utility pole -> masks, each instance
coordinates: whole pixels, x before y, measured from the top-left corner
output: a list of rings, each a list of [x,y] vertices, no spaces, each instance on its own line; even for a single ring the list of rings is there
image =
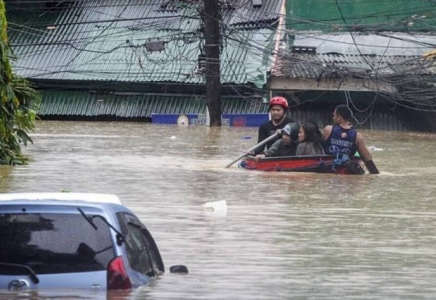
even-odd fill
[[[210,122],[210,126],[221,126],[221,116],[222,112],[221,103],[220,63],[220,41],[219,8],[219,0],[204,0],[204,34],[205,38],[206,70],[206,101],[209,112]]]

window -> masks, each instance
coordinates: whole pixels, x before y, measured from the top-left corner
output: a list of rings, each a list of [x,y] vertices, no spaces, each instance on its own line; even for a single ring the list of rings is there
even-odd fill
[[[125,239],[125,244],[127,255],[128,260],[131,268],[136,271],[144,275],[153,276],[153,271],[148,250],[141,232],[142,225],[138,219],[132,215],[124,213],[121,213],[117,215],[120,222],[122,234],[124,235]]]
[[[79,214],[64,214],[49,213],[45,214],[0,214],[0,239],[2,243],[0,250],[0,261],[6,263],[27,265],[37,274],[48,274],[97,271],[106,270],[107,265],[114,256],[112,241],[108,226],[97,217],[93,220],[98,229],[96,230]],[[10,275],[10,271],[2,267],[1,274]],[[13,275],[26,275],[21,271],[15,270]]]
[[[156,276],[164,272],[164,265],[160,254],[156,244],[154,240],[148,230],[145,227],[141,229],[142,234],[150,254],[152,266]]]

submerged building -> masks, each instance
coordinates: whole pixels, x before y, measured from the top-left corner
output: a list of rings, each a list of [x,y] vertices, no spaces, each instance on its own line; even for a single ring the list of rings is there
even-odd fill
[[[300,121],[315,116],[322,125],[330,123],[332,109],[339,103],[348,103],[355,113],[357,127],[374,129],[435,131],[432,112],[434,106],[433,61],[430,51],[436,40],[432,33],[434,20],[424,14],[431,4],[414,1],[403,3],[385,3],[375,6],[362,1],[342,1],[327,3],[311,0],[286,1],[282,0],[220,0],[220,21],[221,27],[220,56],[223,114],[267,114],[267,99],[273,95],[284,95],[289,100],[293,117]],[[114,120],[150,121],[153,114],[206,114],[204,66],[205,65],[203,0],[53,0],[29,2],[9,0],[6,3],[11,46],[17,58],[14,64],[16,73],[33,81],[43,93],[43,100],[39,115],[45,119]]]

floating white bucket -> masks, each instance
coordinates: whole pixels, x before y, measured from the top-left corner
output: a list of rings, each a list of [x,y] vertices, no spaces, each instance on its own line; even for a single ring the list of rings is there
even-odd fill
[[[203,204],[203,208],[208,211],[212,211],[223,212],[227,211],[227,205],[225,200],[221,200],[223,201],[206,202],[208,203]]]

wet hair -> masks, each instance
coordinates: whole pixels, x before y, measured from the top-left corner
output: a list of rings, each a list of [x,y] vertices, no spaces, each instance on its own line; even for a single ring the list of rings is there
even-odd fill
[[[320,137],[318,128],[316,127],[315,126],[312,122],[306,121],[303,125],[302,123],[302,128],[305,134],[305,139],[301,142],[312,142],[316,144],[320,144],[321,142],[321,137]]]
[[[319,126],[317,121],[315,120],[317,119],[312,118],[310,120],[309,118],[306,122],[306,123],[310,123],[314,125],[316,129],[318,135],[322,138],[322,133],[319,129]]]
[[[338,105],[335,110],[336,110],[336,114],[340,116],[345,120],[349,120],[350,119],[352,114],[351,111],[347,105]]]

